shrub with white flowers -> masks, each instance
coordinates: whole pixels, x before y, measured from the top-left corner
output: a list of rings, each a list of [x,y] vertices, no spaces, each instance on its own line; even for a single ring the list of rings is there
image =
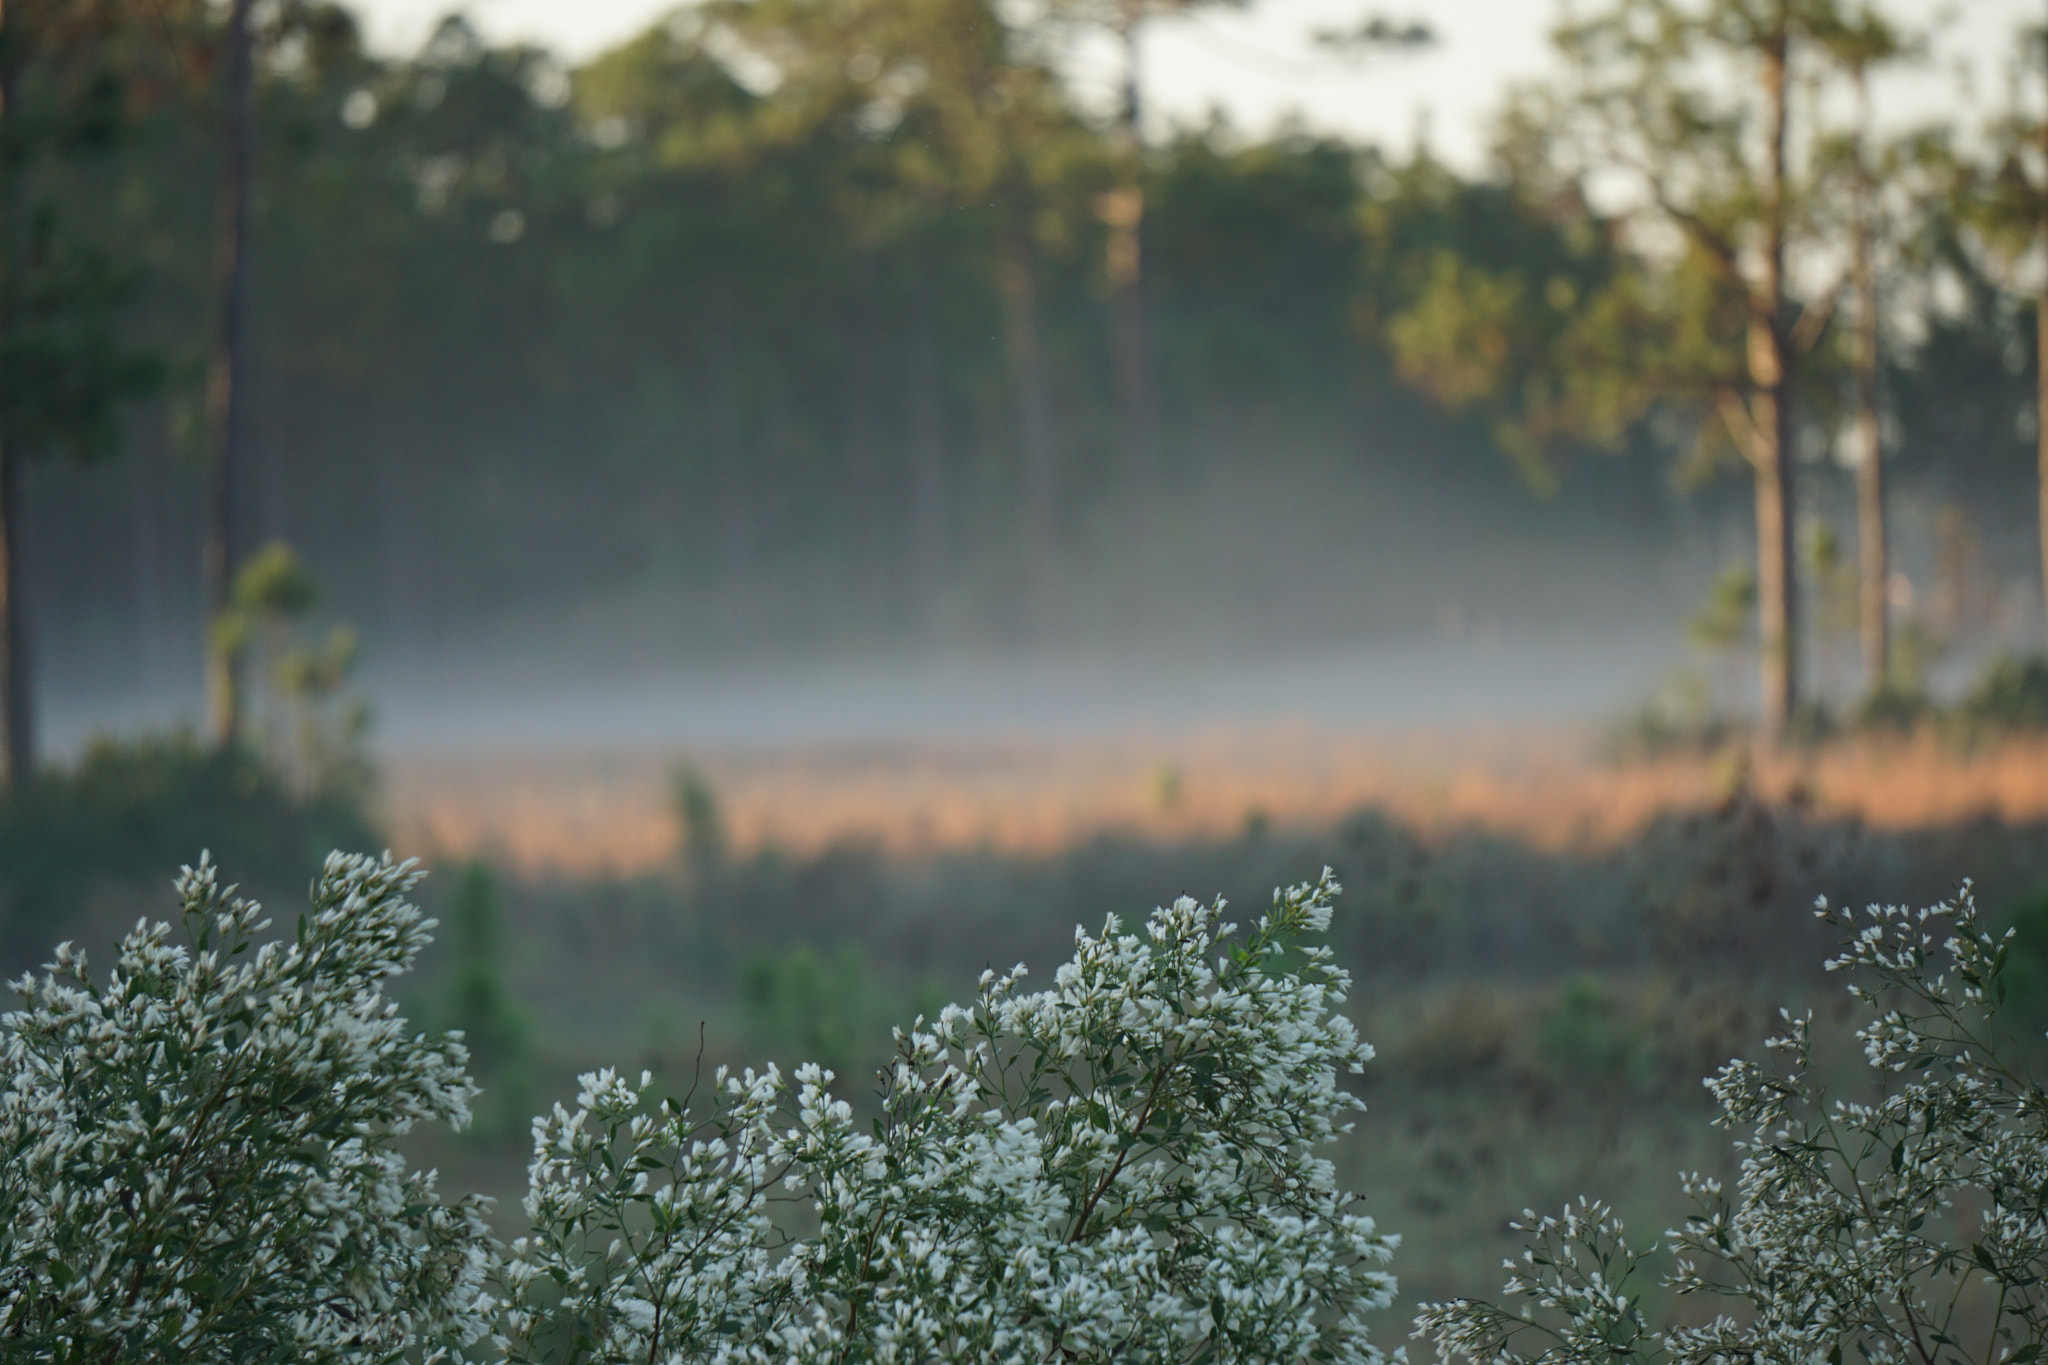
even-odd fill
[[[268,926],[259,907],[222,888],[205,857],[178,880],[187,944],[174,944],[169,924],[141,924],[123,940],[114,972],[95,983],[83,955],[64,944],[44,976],[15,982],[24,1007],[0,1020],[0,1361],[361,1361],[432,1357],[485,1334],[491,1321],[491,1244],[479,1201],[439,1199],[432,1174],[410,1171],[392,1142],[419,1121],[464,1122],[472,1093],[460,1041],[411,1035],[380,987],[412,964],[432,927],[404,897],[420,875],[408,863],[331,855],[291,942],[254,944]]]
[[[678,1100],[605,1072],[585,1077],[578,1107],[535,1120],[528,1236],[498,1247],[476,1199],[445,1200],[393,1150],[394,1139],[422,1120],[464,1124],[473,1090],[460,1038],[412,1035],[381,988],[412,965],[432,926],[405,897],[420,875],[407,863],[333,855],[291,940],[258,944],[269,922],[202,862],[179,879],[186,943],[166,924],[139,924],[100,983],[67,944],[0,1029],[0,1362],[499,1360],[522,1361],[1378,1361],[1361,1316],[1391,1303],[1393,1245],[1337,1186],[1323,1150],[1362,1105],[1338,1084],[1372,1055],[1339,1012],[1348,982],[1327,951],[1300,941],[1328,927],[1332,878],[1276,894],[1273,911],[1241,937],[1214,906],[1182,899],[1137,933],[1084,934],[1047,991],[1024,992],[1021,969],[984,977],[976,999],[906,1033],[865,1130],[819,1068],[716,1076]]]
[[[717,1075],[682,1099],[659,1099],[648,1076],[633,1085],[608,1072],[586,1077],[578,1109],[537,1119],[528,1208],[535,1230],[510,1248],[504,1352],[513,1361],[1379,1361],[1361,1314],[1390,1304],[1395,1284],[1383,1267],[1396,1245],[1338,1189],[1323,1150],[1362,1104],[1337,1084],[1372,1055],[1339,1012],[1349,981],[1325,950],[1298,941],[1327,927],[1336,886],[1327,871],[1319,882],[1276,893],[1273,910],[1240,939],[1215,906],[1184,899],[1152,915],[1143,933],[1077,934],[1075,955],[1043,992],[1022,990],[1023,969],[984,975],[977,999],[903,1034],[872,1125],[862,1130],[821,1069]]]
[[[1919,911],[1875,906],[1859,916],[1820,904],[1820,916],[1849,935],[1845,950],[1827,966],[1854,975],[1849,990],[1871,1015],[1858,1034],[1874,1081],[1865,1100],[1832,1099],[1815,1074],[1810,1017],[1786,1016],[1788,1032],[1766,1044],[1786,1059],[1780,1069],[1733,1061],[1708,1081],[1727,1125],[1744,1133],[1737,1192],[1697,1175],[1684,1180],[1695,1212],[1666,1237],[1678,1260],[1666,1285],[1678,1295],[1715,1295],[1730,1307],[1703,1325],[1653,1325],[1642,1308],[1644,1254],[1605,1206],[1583,1202],[1549,1218],[1524,1214],[1531,1244],[1504,1287],[1505,1305],[1471,1299],[1423,1306],[1415,1325],[1445,1356],[1487,1365],[1700,1365],[1747,1362],[1781,1365],[2030,1365],[2048,1339],[2048,1097],[2003,1055],[1991,1027],[2011,937],[1986,930],[1966,885],[1956,900]]]

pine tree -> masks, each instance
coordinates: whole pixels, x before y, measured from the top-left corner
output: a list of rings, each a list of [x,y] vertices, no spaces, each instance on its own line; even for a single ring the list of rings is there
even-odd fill
[[[55,449],[86,458],[112,449],[122,402],[153,384],[157,368],[150,357],[122,346],[113,328],[129,276],[111,251],[91,239],[78,217],[61,214],[41,176],[53,148],[103,150],[115,141],[125,120],[126,95],[107,38],[120,19],[116,6],[91,0],[15,0],[0,4],[0,785],[15,785],[32,777],[36,762],[31,660],[21,546],[24,460]]]

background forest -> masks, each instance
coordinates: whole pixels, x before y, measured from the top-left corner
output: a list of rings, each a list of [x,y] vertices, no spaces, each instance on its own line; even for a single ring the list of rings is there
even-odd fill
[[[287,905],[326,849],[393,846],[428,858],[444,936],[408,1005],[427,1026],[464,1028],[487,1091],[476,1132],[429,1155],[501,1195],[518,1187],[526,1117],[598,1062],[687,1076],[700,1059],[820,1058],[857,1077],[883,1058],[890,1025],[962,993],[982,967],[1062,959],[1076,923],[1220,890],[1246,911],[1327,863],[1350,889],[1331,933],[1377,1062],[1353,1178],[1408,1241],[1396,1270],[1416,1296],[1487,1290],[1509,1212],[1599,1184],[1645,1227],[1670,1214],[1673,1166],[1726,1163],[1697,1077],[1755,1040],[1782,1000],[1822,1002],[1811,897],[1931,902],[1974,874],[1988,911],[2021,929],[2015,1017],[2048,1021],[2048,781],[2042,310],[2048,207],[2048,44],[2015,8],[2001,103],[1893,105],[1889,81],[1928,74],[1941,35],[1847,0],[1619,0],[1573,10],[1549,81],[1502,93],[1488,164],[1226,120],[1149,136],[1136,75],[1106,111],[1075,94],[1066,64],[1079,34],[1134,52],[1168,6],[933,0],[704,0],[579,65],[447,19],[415,53],[369,51],[348,8],[284,0],[32,0],[0,12],[0,965],[18,972],[68,936],[95,950],[161,903],[167,876],[207,846],[228,875]],[[1363,83],[1435,40],[1426,14],[1365,14],[1321,45]],[[1354,728],[1230,711],[1251,668],[1308,673]],[[1060,668],[1093,669],[1099,715],[1029,695]],[[1416,713],[1497,733],[1405,749]]]
[[[1126,132],[1076,109],[1055,62],[1080,13],[1024,24],[990,7],[888,4],[694,8],[572,71],[535,49],[492,50],[457,18],[406,60],[365,53],[343,8],[258,5],[234,427],[245,464],[222,512],[207,373],[218,369],[226,15],[203,9],[47,6],[69,24],[24,43],[20,81],[54,110],[18,126],[22,231],[58,254],[21,296],[57,289],[107,361],[50,434],[123,455],[88,468],[23,449],[23,599],[50,719],[69,748],[110,717],[175,715],[199,682],[212,589],[195,570],[209,536],[239,561],[285,541],[324,587],[323,611],[358,627],[391,712],[439,678],[520,678],[593,650],[615,667],[820,655],[1158,651],[1198,656],[1499,631],[1668,642],[1716,573],[1749,557],[1744,499],[1713,406],[1744,362],[1742,304],[1701,246],[1688,256],[1577,190],[1591,143],[1526,99],[1503,123],[1494,169],[1464,177],[1416,147],[1372,148],[1283,134],[1251,140],[1219,122],[1133,153]],[[2031,580],[2032,318],[2000,239],[1969,231],[1965,204],[1996,199],[1999,150],[1977,129],[1945,128],[1882,150],[1916,166],[1888,179],[1877,286],[1890,313],[1879,365],[1899,560],[1927,636],[2018,635]],[[1853,542],[1850,300],[1801,369],[1795,434],[1810,541]],[[1784,303],[1830,304],[1846,121],[1800,124],[1807,174],[1785,207],[1794,265]],[[1719,215],[1742,234],[1743,168],[1703,166]],[[1833,580],[1817,583],[1812,636],[1841,635]],[[1847,87],[1842,63],[1823,50],[1803,78]],[[1382,24],[1376,62],[1422,32]],[[135,402],[110,402],[141,365],[155,380]]]

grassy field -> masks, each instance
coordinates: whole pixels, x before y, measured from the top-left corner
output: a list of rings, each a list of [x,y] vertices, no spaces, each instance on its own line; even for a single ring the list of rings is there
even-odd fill
[[[1337,1160],[1385,1227],[1401,1233],[1404,1301],[1491,1290],[1514,1241],[1507,1220],[1583,1193],[1608,1197],[1646,1234],[1678,1217],[1677,1171],[1728,1167],[1728,1135],[1713,1129],[1701,1077],[1735,1054],[1756,1055],[1782,1004],[1816,1007],[1844,1078],[1856,1078],[1840,985],[1818,970],[1831,945],[1809,912],[1814,898],[1930,904],[1973,876],[1993,917],[2016,915],[2048,889],[2048,741],[2029,738],[1967,748],[1930,737],[1848,742],[1755,764],[1725,753],[1626,763],[1598,759],[1587,735],[1349,736],[1280,727],[1095,744],[1017,742],[744,752],[431,755],[395,759],[383,773],[377,831],[436,870],[423,889],[444,936],[400,993],[416,1023],[470,1030],[486,1091],[478,1132],[424,1143],[452,1184],[499,1195],[506,1232],[518,1229],[526,1116],[572,1094],[579,1069],[646,1067],[684,1084],[700,1064],[825,1061],[858,1105],[890,1051],[890,1028],[970,992],[981,969],[1027,962],[1041,981],[1067,956],[1076,924],[1133,923],[1174,895],[1225,896],[1243,918],[1256,915],[1274,889],[1332,867],[1347,888],[1329,939],[1358,984],[1351,1010],[1380,1055],[1359,1082],[1371,1109]],[[290,924],[304,879],[337,826],[200,750],[146,748],[101,759],[13,814],[15,864],[0,864],[12,972],[67,937],[105,963],[110,942],[140,915],[168,913],[167,876],[201,837]],[[2030,919],[2037,965],[2016,1006],[2034,1030],[2048,1024],[2048,912]],[[66,869],[33,899],[8,879],[33,862]],[[88,867],[77,850],[105,846],[126,860]]]
[[[1929,738],[1849,743],[1756,765],[1723,755],[1623,764],[1594,760],[1583,735],[1378,738],[1277,730],[1114,745],[1000,745],[687,755],[699,793],[694,837],[675,800],[676,754],[412,758],[389,771],[386,815],[401,847],[443,867],[478,856],[500,872],[510,993],[538,1026],[527,1093],[544,1102],[567,1092],[575,1069],[604,1062],[686,1078],[698,1061],[827,1060],[857,1096],[888,1053],[888,1027],[967,991],[981,968],[1027,961],[1043,979],[1065,956],[1074,926],[1115,912],[1132,921],[1174,894],[1221,895],[1252,916],[1274,887],[1332,865],[1348,888],[1331,938],[1359,982],[1353,1013],[1381,1055],[1361,1082],[1372,1110],[1339,1160],[1378,1218],[1407,1238],[1399,1266],[1408,1300],[1490,1290],[1514,1241],[1507,1219],[1585,1193],[1608,1197],[1648,1235],[1681,1214],[1676,1172],[1731,1164],[1700,1079],[1736,1053],[1757,1054],[1781,1004],[1815,1005],[1853,1082],[1845,996],[1818,968],[1831,945],[1809,913],[1814,897],[1929,903],[1975,876],[1986,906],[2002,913],[2048,883],[2048,744],[2031,738],[1968,751]],[[451,1145],[437,1156],[507,1196],[519,1188],[517,1131]],[[433,1018],[431,968],[419,1009]]]
[[[384,820],[399,848],[438,861],[481,856],[525,876],[629,876],[655,871],[673,859],[682,839],[672,789],[679,766],[693,770],[716,796],[727,840],[742,855],[772,847],[797,857],[852,844],[916,859],[963,849],[1049,856],[1109,834],[1173,842],[1236,837],[1249,823],[1312,830],[1369,807],[1430,840],[1480,830],[1551,852],[1620,847],[1663,819],[1714,809],[1740,788],[1761,799],[1880,830],[1907,832],[1983,820],[2021,825],[2048,819],[2048,737],[2021,737],[1967,749],[1930,734],[1852,740],[1755,762],[1720,752],[1632,762],[1601,761],[1589,736],[1571,731],[1393,735],[1328,733],[1305,726],[1270,726],[1121,741],[1032,740],[741,750],[399,754],[385,764]]]

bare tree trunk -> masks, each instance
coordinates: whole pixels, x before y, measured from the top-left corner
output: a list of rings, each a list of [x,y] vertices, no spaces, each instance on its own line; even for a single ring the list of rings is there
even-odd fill
[[[396,657],[416,658],[427,649],[432,635],[425,608],[426,576],[422,566],[415,504],[419,493],[403,447],[388,440],[381,442],[371,461],[376,510],[377,575],[380,609],[379,629],[386,648]]]
[[[893,568],[883,553],[890,529],[881,501],[883,486],[879,392],[890,343],[883,333],[886,318],[876,299],[874,260],[864,253],[858,263],[854,305],[837,321],[843,335],[856,339],[845,351],[845,383],[842,389],[844,423],[839,463],[845,534],[837,577],[844,615],[863,622],[878,623],[887,617],[887,577]]]
[[[753,502],[748,478],[744,399],[735,334],[735,310],[728,292],[721,286],[714,299],[708,343],[708,394],[717,473],[717,542],[719,554],[718,609],[722,625],[735,628],[745,622],[754,575],[755,534]]]
[[[1767,54],[1765,74],[1769,141],[1764,204],[1767,236],[1763,280],[1753,299],[1748,339],[1748,361],[1752,386],[1753,472],[1755,476],[1761,664],[1762,737],[1767,745],[1780,744],[1799,703],[1799,641],[1796,582],[1796,513],[1792,459],[1791,356],[1784,321],[1784,272],[1787,230],[1785,196],[1788,143],[1788,22],[1781,2],[1779,31]]]
[[[1880,417],[1876,405],[1875,363],[1870,364],[1868,378],[1859,375],[1859,405],[1864,404],[1857,417],[1858,444],[1857,495],[1858,502],[1860,627],[1866,686],[1874,696],[1890,687],[1889,574],[1885,484]],[[1859,342],[1859,348],[1875,352],[1874,335],[1869,343]]]
[[[1124,78],[1120,124],[1121,183],[1103,202],[1103,216],[1110,231],[1105,261],[1114,307],[1114,359],[1122,432],[1135,500],[1134,537],[1141,548],[1148,544],[1157,482],[1157,437],[1152,385],[1150,342],[1146,315],[1142,236],[1144,215],[1140,32],[1146,0],[1123,0],[1118,9],[1117,34],[1124,51]]]
[[[907,367],[907,401],[912,447],[911,510],[911,544],[913,589],[919,626],[927,630],[934,624],[944,581],[948,538],[946,458],[942,383],[939,362],[935,299],[928,274],[919,269],[913,282]]]
[[[1027,559],[1027,605],[1034,629],[1044,629],[1050,614],[1053,564],[1057,541],[1054,444],[1039,328],[1035,252],[1023,226],[1006,234],[998,281],[1004,307],[1007,364],[1023,472],[1023,522]]]
[[[2037,300],[2037,349],[2040,353],[2037,363],[2037,449],[2038,517],[2040,525],[2044,604],[2048,604],[2048,292],[2044,292]],[[2048,224],[2044,224],[2044,233],[2048,233]]]
[[[5,689],[0,701],[0,788],[13,789],[33,775],[36,761],[31,687],[32,681],[24,595],[21,590],[20,561],[20,459],[12,441],[0,445],[0,689]]]
[[[258,443],[270,451],[269,458],[254,462],[249,481],[254,487],[256,505],[253,520],[256,532],[250,542],[259,545],[292,541],[290,472],[283,453],[307,449],[294,412],[288,407],[277,413],[276,422],[266,422],[261,411],[244,419],[245,427],[253,427],[258,435]]]
[[[0,432],[0,789],[13,789],[32,776],[36,763],[31,668],[21,566],[21,454],[15,442]],[[21,20],[0,0],[0,251],[0,339],[12,340],[17,320],[19,272],[26,267],[24,198],[22,188],[23,158],[18,124],[19,46],[8,26],[10,18],[18,26]]]
[[[203,566],[208,608],[207,691],[208,733],[221,748],[235,743],[242,726],[242,648],[225,626],[241,552],[236,524],[244,435],[244,347],[253,129],[252,0],[233,0],[227,23],[224,86],[226,113],[225,163],[216,226],[216,265],[220,312],[206,391],[212,482]]]
[[[1882,440],[1879,406],[1879,318],[1874,256],[1873,188],[1865,150],[1859,147],[1859,199],[1853,269],[1857,297],[1856,368],[1857,409],[1856,426],[1858,451],[1857,478],[1859,574],[1859,620],[1866,689],[1873,697],[1886,691],[1890,684],[1888,600],[1888,557]],[[1867,81],[1859,68],[1857,78],[1860,129],[1867,130],[1870,124]]]
[[[1759,620],[1761,652],[1762,731],[1765,742],[1774,746],[1783,739],[1798,703],[1797,632],[1796,628],[1794,483],[1788,455],[1788,414],[1775,385],[1760,390],[1751,406],[1756,415],[1757,439],[1753,462],[1758,559]]]
[[[154,421],[143,425],[144,436],[133,453],[133,582],[139,681],[145,694],[153,696],[166,679],[166,645],[163,624],[168,612],[162,577],[164,554],[163,504],[166,492],[162,480],[159,426]]]
[[[2037,302],[2037,444],[2038,512],[2044,595],[2044,616],[2048,616],[2048,286],[2044,286]],[[2040,196],[2041,234],[2044,245],[2048,245],[2048,178],[2044,178]],[[2044,62],[2044,74],[2048,74],[2048,62]],[[2048,47],[2048,37],[2044,37],[2044,47]]]

